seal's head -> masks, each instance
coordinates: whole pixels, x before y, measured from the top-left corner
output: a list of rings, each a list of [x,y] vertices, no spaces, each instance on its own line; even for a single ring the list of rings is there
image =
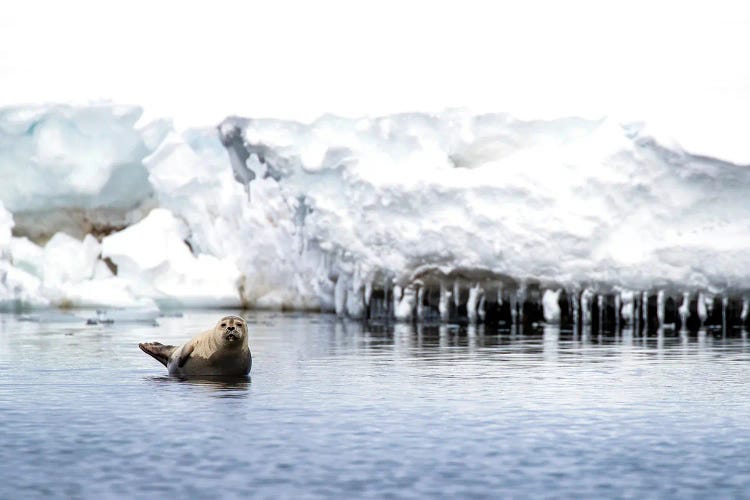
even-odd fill
[[[214,331],[217,336],[223,344],[229,347],[247,345],[247,339],[248,337],[246,321],[242,318],[237,316],[227,316],[220,319],[215,328]]]

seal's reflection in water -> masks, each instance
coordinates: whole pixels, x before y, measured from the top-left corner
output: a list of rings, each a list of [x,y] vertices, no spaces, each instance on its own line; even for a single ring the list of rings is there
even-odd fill
[[[250,376],[232,377],[197,377],[183,378],[168,376],[154,376],[145,378],[146,381],[157,384],[185,384],[194,386],[200,389],[205,389],[211,391],[213,396],[219,398],[247,398],[249,393],[248,390],[251,386],[252,380]]]

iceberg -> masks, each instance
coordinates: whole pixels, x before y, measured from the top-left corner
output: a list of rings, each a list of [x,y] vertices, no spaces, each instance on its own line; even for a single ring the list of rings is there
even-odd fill
[[[0,143],[15,144],[0,162],[0,172],[7,178],[0,193],[7,215],[0,214],[0,264],[13,270],[30,303],[106,307],[197,306],[321,310],[357,318],[494,321],[501,317],[556,322],[570,321],[673,324],[677,317],[694,316],[705,323],[728,311],[747,320],[750,273],[750,150],[737,142],[701,140],[700,134],[670,136],[653,123],[622,122],[612,118],[521,120],[507,114],[474,115],[461,110],[357,119],[325,116],[311,123],[230,117],[213,129],[173,130],[166,120],[140,127],[138,108],[48,106],[0,112]],[[52,211],[68,220],[59,226],[42,220]],[[64,269],[54,269],[67,255],[72,263]],[[88,226],[73,214],[88,213]]]
[[[141,107],[102,105],[85,106],[55,105],[18,106],[0,109],[0,178],[0,199],[15,218],[15,234],[39,239],[48,238],[61,229],[77,237],[127,226],[143,217],[151,207],[152,190],[142,160],[158,146],[171,128],[169,120],[159,120],[141,127],[136,125],[142,114]]]

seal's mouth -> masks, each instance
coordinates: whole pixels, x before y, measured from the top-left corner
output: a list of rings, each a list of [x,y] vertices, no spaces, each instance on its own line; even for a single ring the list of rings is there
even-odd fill
[[[233,333],[228,333],[225,337],[227,341],[232,342],[239,340],[239,336],[237,334]]]

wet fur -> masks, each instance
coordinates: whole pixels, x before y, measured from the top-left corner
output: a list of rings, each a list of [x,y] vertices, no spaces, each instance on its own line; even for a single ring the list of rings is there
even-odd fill
[[[205,331],[179,347],[166,345],[156,342],[142,343],[138,346],[145,352],[166,366],[170,374],[183,377],[192,376],[240,376],[249,374],[252,362],[251,354],[248,345],[248,338],[247,325],[244,319],[237,316],[227,316],[219,320],[213,330]],[[227,338],[231,326],[235,327],[234,332],[238,333],[240,338],[231,342]]]

